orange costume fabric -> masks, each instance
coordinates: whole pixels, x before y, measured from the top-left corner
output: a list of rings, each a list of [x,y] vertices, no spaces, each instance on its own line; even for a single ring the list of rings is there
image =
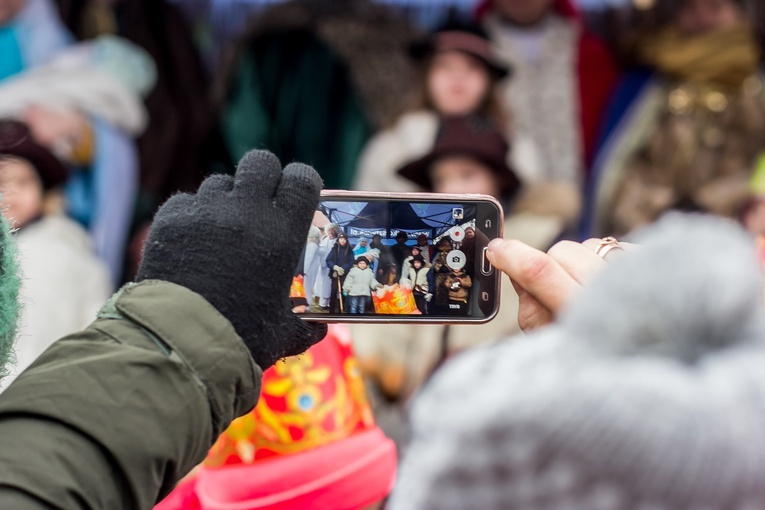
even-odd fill
[[[304,508],[342,510],[360,509],[385,498],[392,488],[395,479],[397,458],[394,445],[375,425],[358,362],[353,356],[348,329],[341,325],[330,325],[327,338],[301,355],[281,360],[264,373],[259,403],[250,413],[235,420],[212,447],[205,461],[164,500],[154,510],[247,510],[252,509],[287,510]]]

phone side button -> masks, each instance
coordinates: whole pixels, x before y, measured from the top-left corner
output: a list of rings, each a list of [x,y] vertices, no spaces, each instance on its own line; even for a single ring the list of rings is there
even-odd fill
[[[490,276],[493,271],[493,267],[487,257],[488,247],[484,247],[482,251],[481,266],[481,273],[485,276]]]

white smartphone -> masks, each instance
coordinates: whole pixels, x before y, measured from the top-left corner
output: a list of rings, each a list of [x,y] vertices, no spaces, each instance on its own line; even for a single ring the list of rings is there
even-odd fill
[[[383,193],[325,190],[313,219],[305,247],[293,280],[291,295],[294,308],[304,320],[322,322],[360,322],[485,323],[494,318],[499,308],[500,275],[486,258],[486,247],[491,239],[503,236],[503,210],[499,202],[491,196],[473,194]]]

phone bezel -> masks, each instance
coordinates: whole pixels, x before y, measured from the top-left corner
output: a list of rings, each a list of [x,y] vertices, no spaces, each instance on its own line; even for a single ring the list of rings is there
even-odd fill
[[[321,323],[357,323],[400,324],[404,323],[415,324],[485,324],[496,318],[500,308],[501,282],[501,272],[494,267],[493,273],[494,281],[494,304],[492,312],[484,317],[474,317],[462,316],[429,318],[429,316],[415,315],[356,316],[348,314],[297,314],[303,321]],[[335,198],[348,201],[391,200],[414,202],[469,202],[490,204],[496,208],[498,229],[496,236],[502,238],[504,234],[504,211],[500,202],[492,196],[480,194],[453,194],[410,192],[401,193],[387,192],[373,192],[338,190],[329,189],[321,191],[321,201],[329,201]],[[481,232],[485,233],[485,227],[480,227]],[[490,240],[493,237],[486,235]]]

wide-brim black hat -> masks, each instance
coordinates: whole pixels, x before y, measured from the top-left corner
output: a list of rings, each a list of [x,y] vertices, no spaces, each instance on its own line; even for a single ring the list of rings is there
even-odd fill
[[[453,51],[463,52],[480,60],[485,64],[495,79],[500,80],[511,75],[511,67],[497,55],[487,35],[479,26],[450,23],[410,45],[409,52],[412,57],[418,60],[423,60],[438,52]]]
[[[46,148],[36,142],[27,126],[23,123],[11,120],[1,120],[0,125],[0,155],[22,158],[30,162],[37,172],[41,180],[44,189],[47,190],[63,184],[69,178],[66,168],[58,158]]]
[[[520,186],[520,180],[507,164],[509,145],[505,138],[492,122],[485,118],[474,116],[457,116],[442,119],[433,149],[426,155],[405,165],[398,170],[398,174],[423,188],[431,190],[432,186],[430,173],[432,165],[442,158],[449,156],[463,156],[475,159],[487,166],[499,180],[500,192],[504,198],[513,196]]]

